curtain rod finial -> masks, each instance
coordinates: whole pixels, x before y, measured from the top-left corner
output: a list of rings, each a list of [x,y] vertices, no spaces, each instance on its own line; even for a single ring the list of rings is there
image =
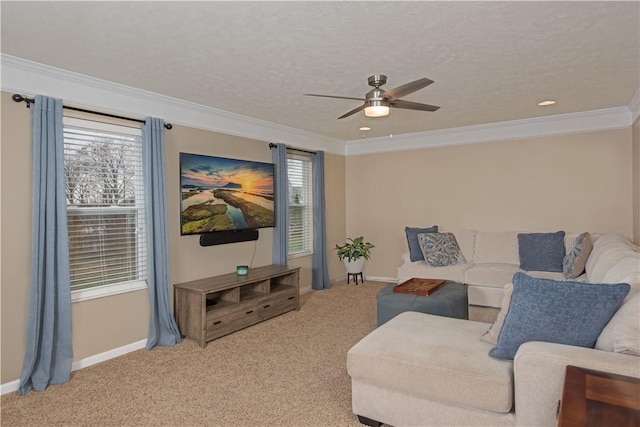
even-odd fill
[[[13,94],[12,96],[12,100],[15,102],[19,103],[20,102],[25,102],[28,109],[29,108],[30,108],[31,103],[33,103],[36,101],[33,99],[31,99],[24,96],[20,94]]]

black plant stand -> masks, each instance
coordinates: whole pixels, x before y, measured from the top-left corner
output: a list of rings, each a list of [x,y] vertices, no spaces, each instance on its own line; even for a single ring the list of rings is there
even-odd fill
[[[354,276],[353,277],[356,285],[358,285],[358,275],[360,278],[362,283],[364,282],[363,275],[363,273],[361,272],[359,273],[347,273],[347,283],[351,282],[350,281],[350,277]]]

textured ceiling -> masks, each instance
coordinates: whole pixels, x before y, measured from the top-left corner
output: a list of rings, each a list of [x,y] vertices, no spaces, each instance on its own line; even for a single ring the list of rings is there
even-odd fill
[[[358,139],[362,123],[372,127],[367,136],[408,133],[614,107],[627,106],[640,86],[640,2],[87,2],[1,2],[2,53],[266,121],[344,140]],[[387,74],[386,90],[425,76],[436,82],[404,99],[442,106],[436,113],[394,110],[389,118],[370,119],[358,114],[338,121],[337,117],[359,105],[358,101],[304,97],[303,92],[361,97],[368,91],[367,76],[374,74]],[[551,97],[558,104],[543,108],[536,103]]]

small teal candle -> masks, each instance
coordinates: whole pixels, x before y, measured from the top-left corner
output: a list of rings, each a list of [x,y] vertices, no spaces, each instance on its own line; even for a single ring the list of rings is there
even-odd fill
[[[236,271],[237,275],[241,275],[243,276],[248,274],[249,268],[248,266],[244,265],[240,265],[236,267]]]

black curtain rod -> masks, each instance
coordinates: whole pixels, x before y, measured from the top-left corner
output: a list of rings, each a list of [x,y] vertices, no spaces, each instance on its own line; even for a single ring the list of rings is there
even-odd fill
[[[119,119],[141,123],[145,123],[145,121],[140,119],[133,118],[111,114],[85,109],[63,105],[64,109],[93,114],[99,115],[107,117]],[[26,97],[22,95],[18,94],[13,94],[12,98],[14,102],[24,102],[27,104],[27,108],[30,108],[31,103],[35,103],[35,99]],[[168,130],[172,129],[172,125],[169,123],[165,123],[164,127]]]
[[[301,152],[311,154],[315,154],[316,152],[317,151],[312,151],[295,148],[291,148],[287,147],[287,150],[289,150]],[[271,149],[276,147],[277,145],[273,143],[269,143],[269,148]]]

